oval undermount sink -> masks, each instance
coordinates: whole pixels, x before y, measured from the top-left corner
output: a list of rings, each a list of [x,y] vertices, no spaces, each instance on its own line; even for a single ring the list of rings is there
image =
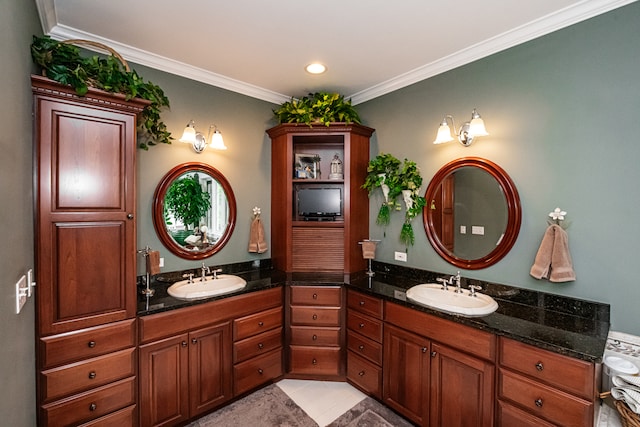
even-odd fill
[[[242,289],[246,286],[246,281],[240,277],[233,275],[220,274],[217,278],[207,277],[205,281],[201,281],[200,278],[194,278],[192,282],[185,280],[175,283],[168,288],[169,295],[179,299],[190,300],[206,298],[229,293],[235,292]]]
[[[497,310],[498,306],[497,302],[490,296],[476,292],[475,296],[469,295],[469,291],[465,289],[460,293],[455,293],[455,286],[449,287],[447,291],[443,289],[441,284],[430,283],[417,285],[407,290],[406,297],[410,300],[418,304],[431,308],[455,314],[459,314],[469,316],[480,316],[489,314]]]

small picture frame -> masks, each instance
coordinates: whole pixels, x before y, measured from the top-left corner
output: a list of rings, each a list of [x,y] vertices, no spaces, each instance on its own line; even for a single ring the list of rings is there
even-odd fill
[[[294,173],[295,174],[294,178],[301,179],[317,179],[317,162],[318,154],[308,154],[298,153],[295,154]]]

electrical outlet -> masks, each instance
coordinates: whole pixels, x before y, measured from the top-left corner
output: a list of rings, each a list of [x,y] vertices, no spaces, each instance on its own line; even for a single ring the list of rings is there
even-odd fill
[[[484,226],[472,226],[472,234],[475,235],[484,235]]]
[[[394,257],[396,261],[408,262],[407,261],[407,253],[405,252],[400,252],[396,251]]]
[[[160,268],[164,267],[164,258],[162,257],[160,258],[159,259],[159,266]]]
[[[27,280],[25,275],[23,275],[16,284],[15,288],[16,294],[16,314],[19,314],[21,310],[25,304],[27,300]]]

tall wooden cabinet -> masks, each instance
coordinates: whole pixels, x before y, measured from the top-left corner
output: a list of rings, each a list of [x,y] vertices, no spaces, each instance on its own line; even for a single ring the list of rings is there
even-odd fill
[[[282,124],[266,131],[272,140],[272,164],[271,219],[272,260],[275,268],[290,272],[328,271],[349,273],[366,269],[358,242],[368,237],[368,196],[366,191],[360,188],[366,177],[369,158],[369,140],[374,130],[358,124],[333,123],[329,126],[317,125],[311,127],[305,124]],[[298,206],[298,191],[302,188],[339,188],[342,194],[342,213],[332,220],[305,220],[296,214]],[[336,154],[343,166],[343,179],[330,179],[331,161]],[[299,160],[317,157],[321,158],[319,164],[314,164],[315,170],[301,173],[296,170],[302,165]]]
[[[135,319],[136,309],[135,176],[136,116],[147,104],[139,100],[125,101],[124,97],[92,89],[81,98],[70,87],[33,75],[34,112],[36,275],[37,282],[36,299],[38,349],[37,359],[38,381],[39,425],[58,425],[77,424],[99,419],[131,420],[135,425],[136,381]]]

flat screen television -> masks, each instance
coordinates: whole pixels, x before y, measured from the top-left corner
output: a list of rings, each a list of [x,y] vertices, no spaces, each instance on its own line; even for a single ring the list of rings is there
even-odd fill
[[[296,201],[295,205],[296,209],[295,215],[298,220],[332,220],[341,219],[343,203],[342,200],[342,186],[336,185],[298,185],[296,188]]]

